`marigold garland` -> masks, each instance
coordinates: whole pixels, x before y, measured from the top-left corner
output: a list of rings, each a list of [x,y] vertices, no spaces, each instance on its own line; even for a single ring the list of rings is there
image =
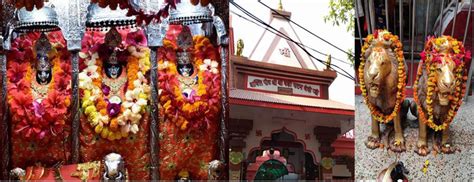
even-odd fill
[[[70,59],[70,55],[65,48],[65,43],[60,31],[46,33],[52,45],[52,50],[48,53],[48,57],[51,61],[53,66],[52,71],[52,79],[48,87],[47,96],[39,102],[33,93],[31,85],[34,77],[34,67],[36,60],[34,55],[36,54],[34,48],[35,42],[39,37],[40,33],[34,32],[24,34],[14,40],[11,51],[8,56],[9,61],[8,66],[8,79],[7,83],[8,93],[8,97],[7,102],[9,103],[12,116],[12,124],[13,132],[17,133],[28,139],[47,139],[55,136],[63,130],[67,120],[71,94],[71,71],[67,61]]]
[[[453,120],[455,115],[462,103],[462,97],[465,93],[466,87],[464,84],[468,77],[463,74],[466,73],[465,62],[471,60],[470,52],[465,50],[463,44],[450,36],[443,36],[438,38],[432,37],[428,37],[424,50],[421,54],[422,59],[418,68],[416,79],[414,85],[414,99],[417,104],[418,118],[435,131],[440,131],[446,129]],[[433,107],[433,102],[436,90],[436,65],[442,62],[442,57],[447,55],[440,53],[439,47],[443,45],[449,46],[449,50],[450,56],[456,65],[455,69],[456,79],[454,96],[450,96],[450,108],[444,121],[442,121],[439,125],[434,122]],[[427,83],[426,114],[418,97],[418,90],[419,86],[418,83],[423,73],[423,65],[425,65],[425,70],[428,76]]]
[[[99,55],[99,49],[84,47],[80,55],[86,65],[79,75],[79,87],[83,93],[82,102],[82,108],[95,132],[103,138],[106,138],[111,141],[120,139],[128,136],[130,132],[137,133],[142,115],[146,112],[150,91],[150,87],[145,76],[150,68],[150,50],[146,46],[146,41],[136,43],[132,42],[127,42],[124,46],[130,55],[127,57],[126,76],[128,80],[126,87],[125,96],[118,108],[117,114],[111,114],[114,105],[106,100],[108,95],[106,89],[102,82],[102,65],[103,61]],[[127,37],[127,41],[138,40],[144,36],[143,30],[138,30],[135,32],[128,32],[127,35],[132,37]],[[87,36],[90,39],[102,39],[103,35]],[[95,40],[85,40],[84,43],[95,42]],[[93,32],[97,34],[102,34],[99,32]],[[97,41],[99,44],[101,41]]]
[[[177,68],[175,55],[166,54],[172,52],[176,52],[177,46],[171,41],[164,39],[164,49],[161,50],[163,55],[158,62],[159,66],[160,98],[160,103],[162,104],[164,116],[173,122],[182,130],[187,130],[190,126],[195,129],[209,126],[210,122],[217,118],[220,108],[219,100],[220,96],[220,75],[217,68],[218,64],[217,60],[218,56],[217,51],[213,46],[209,39],[203,36],[194,36],[194,65],[198,65],[198,87],[197,92],[191,99],[184,97],[179,85]]]
[[[360,86],[361,91],[365,101],[374,119],[382,123],[387,123],[391,121],[398,113],[405,98],[405,92],[406,82],[405,84],[406,76],[406,72],[405,68],[402,44],[396,35],[392,35],[391,33],[386,30],[376,30],[374,34],[369,34],[366,39],[361,51],[360,65],[358,69],[358,73]],[[366,50],[376,42],[380,41],[391,41],[390,48],[394,50],[395,55],[398,62],[398,71],[397,98],[396,103],[392,112],[388,115],[381,112],[377,107],[370,103],[368,98],[366,84],[365,86],[364,73],[365,59],[364,57]]]

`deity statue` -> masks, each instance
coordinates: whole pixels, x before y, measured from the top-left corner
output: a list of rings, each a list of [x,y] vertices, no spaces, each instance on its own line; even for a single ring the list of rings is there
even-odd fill
[[[150,68],[150,50],[146,44],[146,37],[142,28],[136,26],[135,16],[126,17],[127,10],[111,10],[110,7],[102,8],[93,2],[88,8],[86,24],[87,28],[82,43],[82,49],[80,53],[82,66],[79,76],[79,88],[81,92],[81,105],[82,111],[80,137],[81,141],[80,156],[83,162],[99,160],[105,155],[112,151],[121,154],[127,164],[125,168],[129,171],[128,177],[132,180],[149,180],[150,155],[148,142],[149,138],[149,98],[151,94],[151,88],[148,84],[148,72]]]
[[[52,66],[50,61],[48,57],[48,53],[50,52],[52,48],[51,44],[45,34],[41,33],[40,37],[37,41],[35,46],[36,52],[36,60],[37,60],[35,68],[36,73],[35,74],[35,78],[31,82],[32,91],[34,99],[39,103],[45,98],[47,97],[49,86],[50,81],[51,83],[53,73],[52,72]]]
[[[223,93],[221,83],[224,82],[221,77],[226,70],[222,70],[221,65],[226,58],[226,49],[223,45],[227,43],[225,28],[221,19],[214,15],[214,8],[209,2],[199,1],[195,2],[189,1],[182,1],[176,4],[176,8],[170,9],[169,16],[164,22],[164,31],[160,31],[159,39],[162,43],[157,51],[158,67],[158,89],[160,121],[158,126],[160,134],[159,145],[159,167],[160,179],[167,180],[178,179],[182,181],[191,180],[206,180],[221,179],[225,174],[225,170],[210,162],[217,159],[225,160],[225,149],[221,150],[219,145],[226,145],[219,136],[225,127],[225,121],[221,120],[222,100]],[[210,37],[216,37],[216,40],[211,40]]]
[[[193,47],[193,42],[191,32],[187,29],[183,29],[183,31],[178,35],[177,40],[178,45],[180,48],[176,54],[177,58],[177,67],[179,75],[178,79],[180,83],[180,87],[183,93],[186,98],[190,98],[193,93],[197,91],[197,87],[198,77],[197,72],[193,63],[192,62],[194,58],[192,54],[189,50]]]
[[[29,165],[40,164],[49,167],[59,162],[68,161],[70,156],[70,142],[65,142],[71,140],[70,109],[72,92],[71,87],[71,55],[67,50],[67,44],[59,28],[58,18],[54,6],[50,3],[46,3],[44,7],[29,12],[24,7],[15,11],[15,17],[14,34],[8,36],[11,43],[7,57],[7,79],[8,97],[6,101],[9,107],[9,116],[8,121],[10,125],[11,167],[25,167]]]
[[[51,64],[48,57],[48,52],[51,51],[51,44],[44,33],[41,33],[41,35],[35,46],[36,50],[37,58],[38,61],[36,65],[36,82],[41,85],[46,85],[50,83],[51,82],[52,74]]]
[[[177,55],[172,57],[162,56],[158,61],[159,72],[160,88],[160,103],[163,116],[163,122],[160,122],[160,133],[163,137],[160,141],[160,156],[161,162],[160,167],[161,179],[180,179],[182,180],[207,179],[208,175],[206,170],[199,164],[207,164],[214,158],[216,151],[216,144],[218,124],[217,120],[220,109],[219,105],[220,93],[220,73],[218,67],[220,63],[216,47],[211,43],[207,37],[200,35],[192,35],[188,26],[173,25],[168,32],[180,32],[173,35],[177,38],[166,39],[163,47],[161,51],[169,51],[169,55]],[[172,169],[168,166],[177,166]],[[182,145],[186,147],[178,147]]]
[[[238,56],[242,56],[242,54],[244,47],[244,43],[242,39],[238,39],[237,44],[237,48],[236,55]]]
[[[102,83],[110,89],[110,94],[108,94],[108,100],[111,105],[120,105],[123,99],[122,99],[125,95],[123,91],[128,79],[127,80],[126,74],[121,73],[127,71],[124,71],[122,63],[125,60],[119,60],[118,55],[120,52],[119,48],[117,47],[121,42],[122,39],[121,36],[114,26],[112,27],[106,35],[105,38],[105,45],[111,52],[110,56],[104,61],[104,68],[105,77],[103,77]],[[112,116],[116,116],[116,114],[108,114]]]

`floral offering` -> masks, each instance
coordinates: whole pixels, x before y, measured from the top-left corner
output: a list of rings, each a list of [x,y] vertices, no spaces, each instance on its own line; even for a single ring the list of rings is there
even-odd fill
[[[120,45],[117,57],[118,61],[126,61],[126,66],[125,73],[118,79],[121,87],[119,89],[117,85],[112,86],[108,84],[109,78],[102,74],[104,61],[110,56],[112,50],[103,45],[104,39],[104,35],[99,32],[94,32],[86,36],[83,42],[83,49],[80,56],[83,61],[81,65],[82,70],[79,74],[79,88],[81,89],[82,107],[84,113],[87,117],[90,125],[101,137],[110,140],[117,140],[127,136],[131,133],[136,134],[139,130],[140,121],[148,105],[148,99],[150,92],[150,87],[145,76],[150,68],[150,51],[146,46],[146,39],[142,30],[126,33],[126,41]],[[122,96],[112,95],[111,91],[122,89],[126,90]]]
[[[52,78],[50,83],[46,86],[41,86],[37,84],[35,74],[36,54],[34,49],[36,41],[41,35],[36,32],[22,35],[14,40],[12,44],[12,50],[8,55],[9,62],[7,75],[8,79],[7,85],[8,93],[8,102],[11,110],[13,132],[19,134],[26,139],[35,140],[41,140],[56,136],[63,131],[68,119],[69,107],[71,99],[71,67],[69,63],[70,55],[65,47],[65,43],[60,32],[56,31],[48,34],[48,38],[52,45],[52,50],[48,52],[48,58],[52,64]]]
[[[218,128],[219,126],[218,121],[220,110],[220,63],[218,51],[212,44],[209,39],[203,36],[196,36],[192,37],[192,46],[188,48],[184,48],[179,45],[178,35],[171,35],[169,33],[183,31],[176,27],[169,27],[177,31],[168,31],[167,38],[165,38],[163,48],[158,50],[158,66],[160,115],[164,117],[160,122],[160,175],[161,179],[173,179],[187,173],[190,179],[207,179],[207,165],[215,157],[217,148],[216,141]],[[192,58],[188,61],[183,61],[183,52],[189,52]],[[187,70],[192,69],[195,71],[183,72],[183,66],[188,65]]]
[[[42,35],[38,32],[31,32],[22,34],[18,37],[12,40],[12,49],[8,52],[7,73],[7,101],[10,109],[11,133],[12,165],[21,167],[25,167],[32,158],[36,161],[40,161],[44,165],[52,165],[60,161],[67,161],[70,155],[68,151],[69,141],[70,126],[71,80],[71,66],[70,64],[71,56],[66,47],[66,43],[60,31],[54,31],[52,32],[47,32]],[[42,84],[38,83],[38,67],[49,69],[50,82]],[[46,42],[50,46],[37,45],[40,40]],[[49,46],[48,51],[43,52],[38,50]],[[41,61],[37,58],[43,57]]]

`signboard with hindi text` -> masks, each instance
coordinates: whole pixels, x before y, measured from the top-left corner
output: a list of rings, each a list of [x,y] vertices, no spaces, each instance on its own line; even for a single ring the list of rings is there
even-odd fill
[[[306,83],[295,81],[284,79],[277,78],[273,78],[261,76],[246,75],[247,81],[246,85],[247,89],[271,92],[289,95],[295,95],[313,97],[321,97],[321,90],[320,85]]]

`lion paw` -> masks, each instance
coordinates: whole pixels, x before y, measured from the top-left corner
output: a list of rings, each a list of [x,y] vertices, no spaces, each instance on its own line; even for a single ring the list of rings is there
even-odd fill
[[[441,146],[441,152],[445,154],[451,154],[456,152],[457,151],[459,150],[453,146],[449,144],[445,144]]]
[[[430,152],[430,151],[427,146],[428,145],[420,145],[422,146],[417,146],[417,149],[415,151],[418,155],[423,156],[425,156],[429,154]]]
[[[397,141],[397,140],[393,142],[392,141],[389,147],[390,150],[394,152],[399,153],[406,151],[406,150],[405,146],[404,141]]]
[[[379,148],[381,146],[380,139],[380,138],[375,137],[371,136],[370,135],[365,143],[367,147],[367,148],[374,149]]]

